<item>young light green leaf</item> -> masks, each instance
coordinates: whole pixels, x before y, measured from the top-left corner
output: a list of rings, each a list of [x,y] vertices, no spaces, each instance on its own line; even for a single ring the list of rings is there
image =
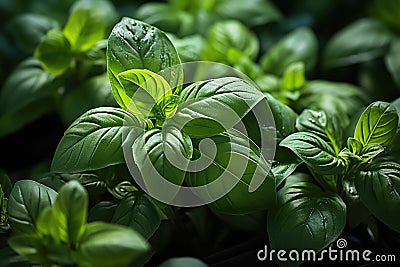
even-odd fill
[[[173,89],[179,85],[182,78],[182,69],[179,67],[169,68],[180,64],[180,60],[177,52],[167,36],[162,32],[154,27],[142,22],[128,18],[123,18],[114,28],[108,40],[107,55],[107,64],[109,77],[114,96],[121,107],[126,109],[127,107],[119,94],[123,89],[117,78],[119,73],[132,69],[146,69],[159,74],[163,70],[161,75]]]
[[[99,222],[95,222],[87,225],[85,233],[81,238],[77,250],[72,252],[72,256],[78,265],[84,267],[97,266],[101,267],[116,266],[126,266],[131,261],[137,258],[142,254],[149,250],[149,243],[135,231],[127,227]]]
[[[278,21],[282,19],[282,15],[280,11],[269,1],[261,0],[249,0],[245,2],[240,0],[221,0],[216,2],[215,12],[220,16],[225,19],[235,19],[239,20],[243,23],[251,27],[261,25],[272,22]]]
[[[142,176],[146,185],[146,180],[153,176],[161,175],[165,179],[175,184],[180,185],[183,183],[188,160],[192,157],[193,150],[192,141],[188,135],[176,128],[164,126],[163,131],[157,128],[147,131],[137,138],[133,145],[133,157],[142,175]],[[151,191],[152,183],[148,184]]]
[[[57,196],[57,192],[52,189],[32,180],[21,180],[15,184],[11,192],[8,202],[8,215],[10,224],[14,232],[30,234],[35,232],[35,226],[36,222],[42,210],[53,204]]]
[[[171,88],[167,82],[162,76],[145,69],[133,69],[119,73],[117,78],[122,86],[123,91],[119,91],[119,95],[127,108],[127,110],[137,115],[145,118],[158,116],[170,102],[173,93]],[[164,114],[162,115],[166,116],[169,114]]]
[[[64,73],[70,65],[72,58],[71,46],[68,40],[61,30],[57,29],[51,29],[42,40],[37,48],[34,53],[34,56],[39,60],[43,67],[46,71],[52,74],[57,75]]]
[[[85,230],[86,221],[88,204],[88,200],[87,193],[82,185],[76,181],[70,181],[60,189],[57,199],[56,199],[52,208],[52,212],[54,217],[54,222],[58,228],[60,240],[67,243],[73,248],[79,241]]]
[[[334,35],[332,39],[328,43],[324,52],[323,62],[325,67],[330,68],[344,66],[371,60],[384,54],[387,50],[389,43],[393,38],[393,34],[389,29],[389,28],[379,21],[368,18],[357,20],[357,21],[349,25]]]
[[[193,258],[185,257],[181,257],[183,258],[172,258],[162,263],[159,267],[189,267],[187,266],[194,267],[205,267],[209,266],[207,265],[203,262],[197,259]]]
[[[334,114],[327,114],[324,110],[318,111],[311,110],[306,108],[299,116],[296,121],[296,128],[300,131],[304,131],[311,132],[330,144],[334,149],[337,154],[342,147],[343,127],[341,122],[338,117]]]
[[[122,146],[126,143],[133,143],[137,136],[143,132],[145,127],[143,122],[134,117],[128,112],[121,109],[108,107],[103,107],[90,110],[79,118],[67,129],[56,150],[53,160],[51,168],[53,172],[60,172],[69,173],[100,169],[108,166],[125,163]]]
[[[312,249],[317,253],[336,239],[341,233],[346,223],[346,205],[338,195],[330,191],[322,191],[309,176],[303,174],[299,174],[288,177],[284,187],[278,193],[278,204],[275,209],[271,210],[268,215],[268,233],[272,248],[290,250],[295,249],[300,252],[305,249]]]
[[[343,162],[337,156],[333,148],[326,142],[315,134],[307,132],[297,132],[285,138],[279,145],[290,149],[302,160],[306,163],[308,167],[320,174],[324,175],[335,174],[342,172],[344,168]]]
[[[229,190],[229,192],[219,199],[209,205],[214,211],[231,214],[244,214],[266,209],[275,203],[276,198],[275,183],[275,178],[270,170],[270,166],[260,153],[259,148],[250,140],[245,135],[234,129],[219,135],[211,137],[212,142],[196,145],[194,149],[194,158],[199,159],[201,158],[206,159],[209,164],[202,168],[202,161],[198,160],[196,165],[201,171],[193,172],[187,172],[185,180],[189,186],[200,186],[216,182],[215,186],[210,186],[204,194],[198,196],[205,199],[221,194],[221,190]],[[262,183],[256,188],[251,187],[252,181],[262,179]]]
[[[366,169],[361,171],[355,178],[355,184],[357,191],[360,196],[361,200],[374,216],[390,227],[400,233],[400,213],[398,212],[400,209],[400,167],[399,163],[389,162],[387,163],[383,163],[370,165],[366,165]]]
[[[354,135],[355,139],[359,141],[365,146],[369,144],[378,144],[383,146],[387,146],[391,143],[397,132],[398,125],[399,119],[395,107],[389,103],[378,101],[368,106],[366,110],[362,114],[357,124]]]
[[[25,234],[21,235],[17,235],[9,238],[8,243],[12,249],[32,262],[38,264],[49,264],[48,260],[43,250],[40,250],[43,246],[41,238],[35,234]]]
[[[74,11],[69,18],[63,30],[64,35],[69,41],[73,50],[79,52],[84,52],[90,50],[96,43],[104,38],[105,32],[105,26],[104,19],[101,13],[97,10],[89,7],[82,6],[74,10]]]
[[[233,20],[229,20],[227,21],[217,22],[209,29],[207,37],[207,44],[202,54],[202,59],[208,61],[215,61],[225,63],[237,63],[235,62],[229,62],[228,55],[229,50],[238,50],[244,55],[252,59],[253,59],[257,56],[259,48],[259,44],[256,36],[241,23]]]
[[[118,21],[119,17],[116,8],[112,2],[108,0],[77,0],[79,1],[74,1],[73,5],[71,6],[70,11],[72,14],[77,10],[83,8],[88,8],[92,10],[97,10],[94,12],[98,12],[100,14],[104,21],[104,23],[107,29],[113,26]]]
[[[308,28],[300,28],[290,33],[273,46],[261,59],[261,64],[265,72],[266,72],[281,76],[287,67],[292,63],[300,61],[304,62],[305,70],[307,71],[312,69],[316,63],[318,51],[318,42],[313,32]]]
[[[261,92],[243,80],[235,77],[226,77],[224,78],[214,79],[195,83],[185,88],[180,95],[178,102],[179,105],[175,114],[171,117],[166,122],[179,128],[183,127],[183,131],[192,137],[207,137],[216,135],[222,132],[226,129],[230,129],[235,125],[259,102],[264,98]]]
[[[135,230],[140,234],[146,239],[148,239],[153,235],[160,225],[163,218],[161,210],[156,206],[148,196],[142,193],[134,193],[128,195],[121,200],[116,207],[112,218],[110,222],[116,224],[127,226]]]
[[[303,62],[294,62],[289,65],[286,69],[283,75],[282,80],[282,89],[285,91],[292,91],[301,89],[304,86],[305,82],[305,67]]]

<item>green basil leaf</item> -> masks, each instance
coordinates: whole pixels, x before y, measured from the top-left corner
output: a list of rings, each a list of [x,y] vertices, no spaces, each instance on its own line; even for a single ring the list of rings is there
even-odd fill
[[[141,116],[145,118],[154,117],[163,112],[173,95],[171,87],[163,77],[155,73],[145,69],[133,69],[119,73],[117,78],[122,86],[124,91],[119,91],[119,95],[127,108],[127,110],[138,116]],[[165,117],[170,114],[163,114]],[[156,109],[156,112],[151,110]]]
[[[307,83],[304,89],[302,90],[301,101],[297,102],[299,106],[298,109],[306,109],[323,110],[327,113],[331,114],[335,114],[345,122],[360,110],[368,101],[368,99],[363,91],[359,88],[351,84],[332,82],[321,80],[315,80]]]
[[[279,187],[285,180],[288,177],[292,174],[301,163],[301,162],[292,151],[286,148],[282,147],[277,147],[276,151],[275,152],[275,157],[272,166],[271,170],[274,175],[276,179],[276,186]]]
[[[105,32],[105,26],[103,17],[101,13],[96,9],[91,8],[82,6],[78,8],[72,13],[67,22],[63,30],[64,35],[69,41],[71,45],[73,51],[84,52],[90,50],[96,43],[104,38]]]
[[[281,142],[284,138],[295,132],[296,132],[296,119],[298,115],[288,106],[282,103],[276,99],[271,95],[267,93],[264,93],[265,98],[270,108],[274,118],[276,130],[277,143]]]
[[[6,29],[12,34],[18,46],[22,48],[25,52],[31,53],[34,51],[48,31],[55,28],[59,27],[58,22],[44,15],[37,14],[31,13],[25,13],[15,17],[6,25]],[[26,26],[29,25],[29,27]]]
[[[112,218],[111,223],[127,226],[135,230],[140,234],[146,239],[148,239],[153,235],[160,225],[163,218],[161,210],[156,206],[148,196],[142,193],[134,193],[128,195],[121,200],[116,207]]]
[[[220,78],[195,83],[187,87],[182,91],[178,100],[179,105],[175,114],[171,117],[166,122],[179,128],[183,126],[183,131],[192,137],[204,137],[213,136],[222,132],[226,129],[230,129],[235,125],[259,102],[263,99],[263,95],[255,88],[243,80],[232,77]]]
[[[309,109],[305,109],[299,116],[296,121],[296,128],[300,131],[304,131],[311,132],[330,144],[334,149],[337,154],[342,147],[343,127],[338,117],[334,114],[327,114],[324,110],[318,111],[314,111]]]
[[[363,147],[362,143],[356,139],[352,137],[349,137],[347,140],[347,146],[349,149],[353,154],[358,155],[360,154]]]
[[[304,249],[311,249],[319,252],[336,239],[340,235],[346,224],[346,205],[338,195],[330,191],[324,191],[314,183],[311,177],[303,174],[299,174],[288,177],[285,185],[278,193],[278,204],[275,209],[271,210],[268,215],[268,232],[271,245],[273,249],[284,249],[287,251],[295,249],[299,252]]]
[[[201,59],[201,54],[206,44],[206,39],[202,36],[198,34],[182,37],[184,38],[179,38],[171,34],[168,34],[168,36],[175,47],[179,55],[179,56],[183,62],[198,61],[202,60]]]
[[[114,199],[113,200],[107,201],[101,201],[99,202],[89,210],[88,217],[88,222],[100,221],[107,222],[111,222],[115,212],[115,210],[120,200]]]
[[[279,145],[290,149],[313,170],[322,175],[327,174],[327,175],[341,173],[344,169],[344,165],[338,157],[332,147],[326,142],[315,134],[307,132],[297,132],[285,138]]]
[[[8,243],[12,249],[30,261],[37,264],[49,264],[48,259],[43,248],[42,240],[38,235],[34,234],[24,234],[22,235],[17,235],[9,238]]]
[[[282,89],[285,91],[293,91],[301,89],[304,86],[305,82],[305,67],[303,62],[296,62],[289,64],[285,71],[282,78]]]
[[[77,172],[100,169],[109,166],[125,163],[122,146],[123,142],[128,143],[132,143],[139,134],[144,131],[144,127],[143,123],[129,113],[121,109],[108,107],[103,107],[90,110],[79,118],[67,129],[56,150],[51,167],[52,172],[62,172],[66,173]]]
[[[162,263],[159,267],[189,267],[187,266],[194,267],[205,267],[209,266],[207,265],[203,262],[197,259],[193,258],[186,257],[183,257],[179,258],[172,258]]]
[[[170,67],[175,66],[180,64],[179,56],[174,47],[166,35],[159,30],[145,23],[128,18],[123,18],[114,28],[108,40],[107,57],[108,72],[111,85],[114,95],[119,105],[125,109],[127,108],[122,99],[119,93],[124,90],[119,82],[117,76],[122,72],[132,69],[147,69],[155,73],[165,70],[161,75],[173,89],[179,85],[182,78],[182,70],[179,66],[166,70]]]
[[[189,186],[200,186],[208,184],[218,179],[222,179],[220,185],[210,186],[204,196],[199,196],[207,199],[216,195],[220,194],[221,188],[227,189],[232,188],[227,194],[209,205],[214,211],[231,214],[244,214],[266,209],[275,203],[276,198],[275,183],[275,178],[270,170],[269,164],[261,155],[258,147],[244,135],[238,131],[234,129],[224,133],[210,138],[212,142],[206,143],[202,146],[195,146],[194,151],[194,158],[205,157],[210,163],[205,169],[195,172],[187,172],[185,180]],[[254,189],[253,182],[258,179],[263,179],[263,183]]]
[[[229,63],[227,57],[230,50],[238,50],[244,55],[252,59],[253,59],[257,56],[259,49],[259,44],[256,36],[241,23],[233,20],[216,22],[209,30],[207,36],[207,44],[202,54],[202,59],[208,61],[215,61],[225,63]]]
[[[4,191],[4,196],[7,197],[10,195],[12,188],[12,184],[10,179],[6,173],[2,170],[0,170],[0,186],[1,186],[3,193]]]
[[[85,230],[86,221],[88,204],[88,200],[87,193],[82,185],[76,181],[70,181],[60,189],[58,196],[53,205],[52,210],[55,222],[59,229],[60,239],[65,242],[66,242],[72,246],[76,245],[79,241]]]
[[[104,23],[107,29],[112,26],[116,23],[119,17],[119,16],[116,9],[114,5],[111,1],[107,0],[78,0],[72,5],[70,9],[72,14],[75,13],[76,10],[84,8],[91,9],[100,14],[104,21]]]
[[[9,221],[13,231],[28,234],[35,232],[35,225],[41,211],[47,207],[51,206],[54,202],[58,193],[50,188],[31,180],[22,180],[15,183],[15,184],[11,192],[8,202],[8,213]]]
[[[391,43],[389,51],[385,56],[385,63],[394,81],[396,82],[397,86],[400,86],[400,60],[398,56],[400,52],[400,39],[396,39],[391,42]]]
[[[367,165],[365,170],[360,171],[355,180],[355,184],[357,191],[360,196],[361,200],[374,216],[390,227],[400,233],[400,215],[398,211],[400,210],[400,164],[388,162],[379,164]]]
[[[78,265],[83,267],[90,266],[97,266],[101,267],[114,266],[125,266],[132,260],[137,258],[149,249],[149,245],[143,237],[133,230],[127,227],[99,222],[95,222],[87,225],[85,233],[81,238],[77,250],[72,252],[72,256]]]
[[[138,19],[156,27],[166,32],[176,33],[180,36],[185,36],[189,34],[194,32],[195,17],[183,10],[178,9],[166,3],[151,2],[149,3],[144,3],[138,7],[135,13],[134,17]],[[175,14],[172,17],[171,14]]]
[[[304,62],[305,70],[308,71],[314,67],[316,63],[318,50],[318,42],[313,32],[307,28],[300,28],[290,33],[273,46],[261,59],[261,64],[265,72],[266,72],[281,76],[287,67],[292,63],[300,61]]]
[[[382,23],[376,20],[365,18],[357,21],[349,25],[334,35],[332,39],[328,43],[324,52],[323,62],[326,68],[330,68],[344,66],[362,62],[365,62],[380,56],[386,52],[389,44],[393,37],[393,33]]]
[[[361,150],[361,158],[363,161],[368,163],[379,155],[383,153],[386,150],[381,145],[375,144],[369,144]]]
[[[282,15],[280,11],[269,1],[259,0],[250,0],[245,2],[240,0],[221,0],[216,2],[215,12],[220,16],[225,19],[235,19],[239,20],[243,23],[251,27],[261,25],[272,22],[278,21],[282,19]]]
[[[42,40],[35,51],[34,56],[39,60],[43,67],[46,71],[52,74],[57,75],[64,73],[70,65],[72,58],[71,46],[68,40],[61,30],[57,29],[51,29]]]
[[[134,160],[138,167],[146,185],[146,180],[155,175],[160,175],[165,179],[175,184],[180,185],[183,183],[185,174],[185,168],[187,167],[188,161],[192,156],[193,148],[191,140],[188,135],[176,128],[164,126],[163,131],[157,128],[147,131],[137,138],[132,147]],[[178,162],[182,163],[179,167],[175,166]],[[151,182],[148,186],[151,188]],[[169,158],[171,156],[174,158]],[[182,162],[182,160],[187,162]]]
[[[399,120],[395,107],[390,104],[385,102],[377,101],[368,106],[366,110],[362,114],[357,124],[354,135],[355,139],[359,141],[365,146],[369,144],[376,144],[384,146],[388,146],[396,135],[398,126]]]
[[[52,108],[52,102],[51,95],[59,88],[59,82],[55,76],[43,70],[39,62],[33,58],[28,58],[18,65],[14,71],[10,75],[5,82],[0,93],[0,136],[3,136],[17,130],[29,122],[33,121],[35,119]]]
[[[117,103],[115,102],[109,82],[107,74],[103,74],[98,76],[93,77],[87,80],[80,86],[76,90],[72,90],[66,94],[61,98],[60,113],[62,119],[64,123],[64,125],[68,126],[81,115],[91,109],[99,107],[110,106],[117,106]]]

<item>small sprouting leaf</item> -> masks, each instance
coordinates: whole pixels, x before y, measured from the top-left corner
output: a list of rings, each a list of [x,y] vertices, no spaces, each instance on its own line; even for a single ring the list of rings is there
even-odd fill
[[[324,52],[323,62],[326,67],[330,68],[344,66],[358,63],[368,61],[384,54],[387,50],[389,43],[393,38],[393,34],[389,29],[389,28],[379,21],[371,19],[360,19],[346,27],[333,36],[333,37],[328,43]]]
[[[311,249],[318,252],[335,240],[341,233],[346,223],[346,205],[336,193],[329,191],[324,191],[314,183],[311,177],[301,174],[288,177],[284,187],[278,193],[278,203],[275,209],[271,210],[268,215],[268,233],[272,248],[289,250],[296,249],[300,254],[302,249]]]
[[[172,96],[172,89],[163,77],[146,69],[133,69],[119,73],[117,78],[122,86],[123,91],[118,91],[121,98],[128,110],[138,116],[141,116],[145,118],[151,117],[155,117],[161,113],[168,104]],[[169,114],[164,114],[162,115],[166,116]]]
[[[389,103],[378,101],[368,106],[366,110],[362,114],[357,124],[354,135],[355,139],[359,141],[365,146],[369,144],[378,144],[384,146],[388,146],[396,135],[398,126],[399,119],[395,107]]]
[[[251,85],[241,79],[233,77],[226,77],[224,78],[214,79],[195,83],[187,87],[182,91],[178,100],[179,105],[175,114],[171,117],[166,122],[179,128],[183,127],[183,131],[192,137],[207,137],[216,135],[230,129],[235,125],[259,102],[264,98],[263,94]]]
[[[337,154],[342,147],[343,129],[342,124],[338,117],[334,114],[327,114],[324,110],[318,111],[311,110],[306,108],[299,116],[296,121],[296,128],[300,131],[304,131],[311,132],[330,144],[334,149]]]
[[[388,163],[373,164],[366,165],[366,170],[361,170],[355,179],[355,186],[359,195],[361,200],[370,211],[375,216],[384,223],[398,232],[400,232],[400,213],[398,212],[400,209],[400,164],[392,162],[386,162]]]
[[[300,89],[304,86],[305,82],[305,67],[303,62],[294,62],[289,65],[286,69],[283,75],[282,80],[282,89],[285,91],[292,91]]]
[[[114,28],[108,40],[107,55],[107,65],[110,82],[116,100],[121,107],[126,109],[127,107],[119,94],[123,89],[117,78],[120,73],[132,69],[147,69],[162,76],[173,89],[179,85],[182,78],[182,71],[181,67],[172,67],[180,64],[180,60],[178,54],[173,45],[165,34],[154,27],[142,22],[128,18],[123,18]]]
[[[201,159],[207,160],[206,168],[200,168],[201,164],[197,165],[201,170],[194,172],[187,172],[185,180],[189,186],[198,186],[207,185],[214,182],[214,186],[210,186],[200,197],[206,200],[221,195],[221,189],[230,191],[210,205],[210,208],[218,212],[232,214],[244,214],[266,209],[276,202],[275,179],[268,163],[260,153],[259,148],[246,136],[236,130],[230,130],[219,135],[211,137],[212,143],[204,142],[194,147],[194,156],[198,161],[202,163]],[[258,187],[254,187],[254,181],[259,181],[263,181]]]
[[[318,51],[318,43],[314,33],[308,28],[300,28],[290,33],[273,46],[261,59],[261,64],[265,72],[281,76],[287,67],[292,63],[302,61],[304,64],[306,72],[307,71],[312,69],[316,63]]]
[[[35,224],[41,212],[47,207],[51,206],[54,202],[57,196],[57,192],[52,189],[32,180],[21,180],[16,183],[13,188],[8,201],[8,213],[9,221],[13,231],[23,233],[30,234],[35,232]]]
[[[102,14],[95,9],[87,7],[81,7],[77,8],[71,15],[68,20],[63,30],[64,35],[69,41],[71,45],[73,51],[84,52],[90,50],[96,43],[104,38],[105,32],[105,25],[104,20]]]
[[[142,175],[145,185],[147,180],[154,176],[160,175],[165,179],[180,186],[183,183],[186,169],[189,160],[192,156],[193,150],[192,141],[188,135],[176,128],[164,126],[163,131],[157,128],[147,131],[137,138],[133,145],[133,153],[134,159]],[[152,183],[148,184],[150,192]]]
[[[46,35],[40,43],[36,50],[35,49],[34,55],[40,62],[45,70],[50,73],[56,75],[62,74],[69,66],[72,59],[71,45],[66,37],[61,30],[57,29],[51,29]]]
[[[326,142],[315,134],[307,132],[297,132],[285,138],[279,145],[290,149],[300,158],[313,170],[320,174],[327,174],[327,175],[340,173],[344,168],[343,162],[337,156],[333,148]]]
[[[1,187],[5,197],[8,197],[10,195],[12,188],[12,184],[10,179],[6,173],[2,170],[0,170],[0,185]]]
[[[67,129],[56,150],[53,160],[51,168],[53,172],[73,173],[99,169],[116,164],[125,163],[123,152],[123,143],[133,143],[136,137],[142,133],[145,127],[143,123],[129,113],[121,109],[108,107],[103,107],[90,110],[79,118]]]
[[[113,224],[109,224],[101,222],[94,222],[87,225],[84,235],[80,239],[79,245],[76,250],[72,252],[72,256],[78,265],[83,267],[96,266],[102,267],[115,266],[126,266],[131,261],[137,258],[149,249],[149,245],[146,240],[135,231],[127,227]]]

